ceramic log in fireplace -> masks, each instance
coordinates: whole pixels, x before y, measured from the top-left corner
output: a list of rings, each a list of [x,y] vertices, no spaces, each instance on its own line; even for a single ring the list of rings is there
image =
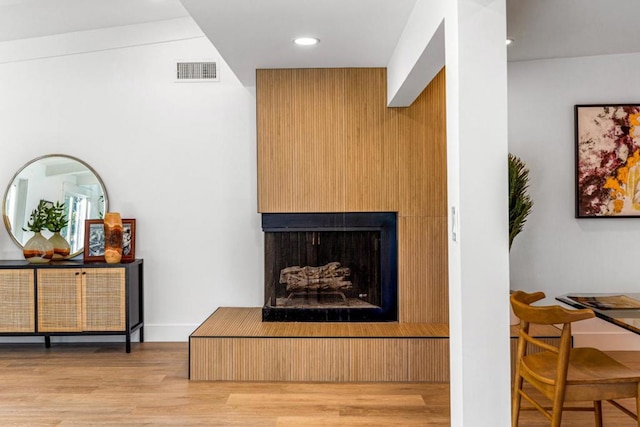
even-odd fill
[[[262,224],[265,235],[265,304],[263,308],[263,321],[397,321],[397,224],[396,213],[377,212],[373,213],[324,213],[262,214]]]

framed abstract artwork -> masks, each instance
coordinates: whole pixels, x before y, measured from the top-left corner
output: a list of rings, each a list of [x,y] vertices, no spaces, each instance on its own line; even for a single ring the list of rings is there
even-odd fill
[[[640,217],[640,104],[601,104],[599,105],[575,105],[576,171],[576,218]]]

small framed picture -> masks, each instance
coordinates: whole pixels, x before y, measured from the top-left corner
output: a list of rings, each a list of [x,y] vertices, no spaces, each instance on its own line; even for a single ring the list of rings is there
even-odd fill
[[[90,219],[85,221],[84,262],[104,262],[104,250],[105,242],[104,223],[102,219]]]
[[[131,262],[135,260],[135,241],[136,219],[122,219],[123,227],[123,245],[122,262]]]
[[[104,262],[104,251],[105,241],[104,224],[103,219],[91,219],[85,221],[84,262]],[[130,262],[135,260],[135,229],[136,219],[122,219],[123,227],[123,249],[121,263]]]

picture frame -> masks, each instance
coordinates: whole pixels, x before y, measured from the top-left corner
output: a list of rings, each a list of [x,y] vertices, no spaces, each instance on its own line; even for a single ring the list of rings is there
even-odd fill
[[[575,105],[576,194],[575,218],[621,218],[640,217],[640,103],[636,104],[595,104]]]
[[[84,262],[104,262],[104,249],[105,243],[104,224],[103,219],[87,219],[85,222],[84,245]]]
[[[105,262],[104,253],[105,238],[104,229],[104,223],[103,219],[91,219],[85,221],[84,256],[84,262]],[[122,263],[131,262],[135,260],[136,228],[136,220],[129,218],[127,219],[122,219],[123,227],[123,248]]]
[[[136,231],[136,219],[122,219],[123,227],[123,248],[122,263],[135,261],[135,253]]]

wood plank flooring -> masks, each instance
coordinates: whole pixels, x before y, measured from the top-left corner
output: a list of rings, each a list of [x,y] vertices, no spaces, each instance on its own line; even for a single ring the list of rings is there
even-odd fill
[[[86,426],[99,425],[132,426],[146,425],[263,427],[336,426],[449,426],[449,388],[447,384],[419,383],[354,383],[338,384],[316,383],[196,382],[187,380],[188,343],[134,343],[130,354],[125,353],[122,344],[54,344],[48,350],[42,345],[0,345],[0,426]],[[635,425],[630,419],[605,405],[605,425],[623,427]],[[593,415],[586,413],[568,413],[562,426],[593,426]],[[540,415],[530,411],[524,413],[521,426],[543,426],[548,424]],[[627,352],[611,354],[633,367],[640,368],[640,353]]]

